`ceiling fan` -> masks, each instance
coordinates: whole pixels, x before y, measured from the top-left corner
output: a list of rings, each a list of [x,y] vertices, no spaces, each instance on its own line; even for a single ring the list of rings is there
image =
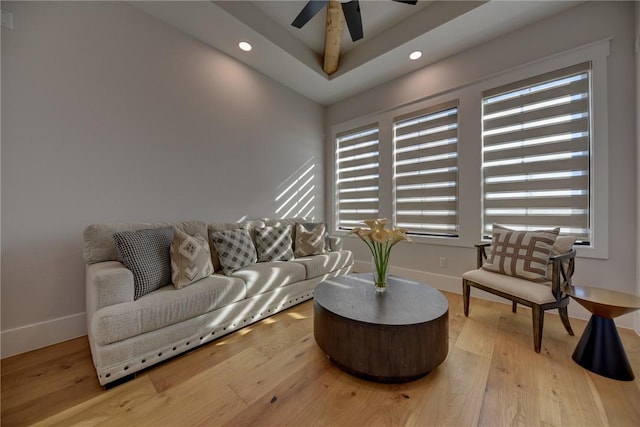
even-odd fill
[[[363,30],[359,0],[310,0],[304,7],[294,20],[291,25],[297,28],[301,28],[315,16],[323,7],[327,6],[327,12],[325,36],[324,71],[330,75],[337,71],[338,63],[340,52],[340,43],[345,20],[351,36],[354,42],[363,38]],[[413,5],[417,4],[417,0],[391,0],[393,1]]]

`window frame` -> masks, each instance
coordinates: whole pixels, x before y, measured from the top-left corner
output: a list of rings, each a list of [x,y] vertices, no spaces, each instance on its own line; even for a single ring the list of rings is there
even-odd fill
[[[575,247],[579,257],[602,259],[608,259],[609,198],[608,191],[609,174],[608,141],[607,60],[610,50],[610,39],[605,39],[531,63],[520,66],[513,70],[505,72],[484,81],[480,88],[483,91],[514,82],[534,77],[560,69],[586,62],[591,61],[590,90],[591,117],[590,122],[590,155],[592,159],[590,166],[590,215],[591,241],[589,245],[579,245]],[[491,241],[482,237],[482,230],[481,226],[477,229],[480,233],[479,238],[486,242]],[[479,156],[482,160],[481,146]],[[483,215],[480,210],[479,216]]]
[[[458,163],[459,155],[458,151],[459,143],[459,99],[454,99],[444,103],[432,105],[425,109],[415,110],[408,114],[394,116],[392,125],[393,129],[392,147],[393,153],[393,204],[392,208],[394,223],[398,223],[400,227],[408,228],[408,234],[413,237],[459,238],[459,215],[460,211],[459,204],[460,197],[459,192],[459,168]],[[398,206],[398,187],[397,182],[398,178],[397,174],[398,162],[398,142],[396,133],[398,124],[420,118],[438,115],[450,111],[455,109],[455,188],[453,192],[455,195],[455,230],[448,233],[444,231],[439,233],[433,232],[419,232],[411,229],[408,225],[404,225],[399,221]]]
[[[593,160],[590,167],[590,205],[592,238],[590,246],[580,246],[576,248],[578,257],[608,259],[609,198],[608,193],[609,173],[608,162],[607,58],[610,50],[610,37],[576,48],[524,64],[468,82],[461,82],[454,88],[351,120],[329,126],[328,141],[331,154],[328,170],[330,178],[328,182],[330,198],[327,208],[331,231],[337,235],[346,235],[346,232],[336,231],[335,138],[336,134],[367,124],[377,123],[379,128],[380,160],[380,180],[379,215],[395,222],[393,170],[393,118],[423,109],[455,99],[459,99],[458,114],[459,126],[458,139],[459,237],[411,236],[416,243],[470,248],[476,243],[483,241],[482,218],[482,190],[481,186],[482,168],[482,92],[497,87],[591,60],[592,65],[590,85],[591,118],[590,122],[591,144],[590,150]]]
[[[469,108],[462,105],[462,100],[459,95],[463,93],[459,91],[455,91],[445,95],[433,97],[419,102],[410,103],[404,106],[369,115],[332,126],[329,135],[330,139],[331,163],[328,171],[331,175],[330,188],[331,197],[328,208],[331,220],[329,225],[332,233],[338,236],[346,236],[349,232],[338,229],[338,213],[337,204],[338,200],[337,187],[335,179],[337,170],[336,137],[340,134],[369,125],[377,124],[379,131],[379,152],[380,172],[379,185],[380,189],[379,206],[379,212],[380,218],[387,218],[394,224],[396,223],[395,212],[395,198],[393,136],[394,119],[398,117],[428,109],[432,107],[457,101],[458,107],[458,120],[460,124],[462,113],[469,114]],[[457,236],[411,235],[412,241],[423,244],[433,244],[449,246],[468,247],[478,242],[478,238],[473,238],[472,233],[466,232],[466,238],[461,237],[463,228],[471,229],[472,225],[468,224],[463,227],[462,219],[459,215],[459,231]],[[458,130],[458,157],[460,157],[461,134]],[[458,204],[459,213],[464,207],[464,203],[459,197]],[[460,188],[460,163],[458,163],[458,188]],[[465,105],[473,105],[473,102],[465,102]]]
[[[378,154],[378,167],[376,171],[378,175],[378,184],[381,179],[380,175],[380,147],[381,143],[380,138],[380,131],[378,123],[371,123],[365,126],[361,126],[342,132],[336,133],[334,136],[334,163],[335,167],[334,172],[333,184],[335,188],[334,195],[336,208],[334,213],[335,229],[341,231],[348,233],[350,230],[348,227],[340,228],[342,221],[340,215],[340,201],[341,203],[340,192],[339,177],[340,169],[338,165],[341,158],[339,154],[339,139],[340,139],[346,136],[352,136],[373,131],[378,134],[377,148]],[[354,160],[349,160],[350,155],[345,155],[344,157],[347,162]],[[378,211],[380,208],[380,204],[378,199]],[[363,138],[357,136],[353,139]],[[354,227],[359,225],[357,223]]]
[[[481,119],[483,123],[482,144],[482,233],[484,239],[489,239],[491,234],[487,229],[491,223],[503,224],[508,227],[534,229],[547,228],[553,226],[582,228],[589,231],[585,235],[575,234],[583,246],[590,246],[592,225],[590,172],[593,166],[591,124],[591,62],[589,61],[488,90],[482,93],[483,110]],[[579,169],[572,172],[588,172],[583,174],[545,179],[531,182],[536,189],[536,182],[544,183],[563,192],[579,184],[587,192],[576,194],[576,199],[561,200],[548,196],[538,199],[533,196],[497,199],[491,196],[505,191],[501,186],[515,192],[530,191],[532,187],[527,188],[528,180],[515,181],[511,180],[489,183],[487,179],[497,177],[507,178],[528,169],[534,175],[546,172],[555,172],[559,168],[566,169],[567,161],[554,159],[542,162],[499,164],[501,159],[522,160],[535,153],[539,156],[557,155],[559,150],[571,149],[572,154],[581,145],[584,154],[571,159]],[[585,210],[582,221],[571,215],[561,219],[539,213],[516,214],[512,213],[488,213],[487,205],[498,203],[499,207],[492,210],[518,210],[538,203],[543,212],[548,203],[554,203],[549,209],[566,209]],[[575,120],[540,124],[536,126],[522,127],[537,122],[551,114],[571,114],[579,115]],[[573,98],[568,102],[549,104],[550,97],[575,96],[575,91],[586,92],[588,97]],[[521,109],[536,103],[547,104],[540,108],[525,111]],[[537,140],[538,144],[514,146],[514,143]],[[554,221],[544,225],[533,225],[532,221],[542,224],[548,220]],[[507,149],[501,146],[505,143],[495,141],[508,140]],[[530,88],[545,88],[538,91],[529,92]],[[505,115],[501,113],[510,111],[518,112]],[[567,132],[571,132],[571,137],[567,139]],[[487,124],[492,130],[487,131]]]

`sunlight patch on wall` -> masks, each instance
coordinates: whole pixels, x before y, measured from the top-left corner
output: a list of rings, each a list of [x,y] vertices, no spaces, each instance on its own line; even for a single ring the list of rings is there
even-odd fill
[[[304,217],[310,220],[315,220],[316,208],[316,197],[314,193],[316,188],[314,182],[316,178],[316,167],[313,157],[308,160],[283,182],[277,187],[275,200],[277,208],[275,212],[279,218],[298,217]]]

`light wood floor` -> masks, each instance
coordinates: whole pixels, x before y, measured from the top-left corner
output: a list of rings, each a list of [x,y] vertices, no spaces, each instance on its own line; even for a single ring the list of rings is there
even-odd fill
[[[1,364],[1,426],[40,425],[53,426],[248,426],[304,426],[315,425],[338,426],[504,426],[508,425],[567,426],[640,426],[640,383],[609,380],[585,370],[572,361],[571,354],[585,326],[585,321],[571,319],[577,337],[567,336],[557,315],[545,315],[543,346],[541,354],[533,352],[531,312],[522,307],[515,316],[508,305],[472,299],[470,317],[464,318],[461,296],[447,293],[450,304],[450,350],[445,362],[425,377],[410,383],[395,385],[378,384],[354,378],[332,365],[315,344],[312,332],[312,305],[310,301],[143,372],[136,379],[105,392],[99,385],[92,365],[86,337],[77,339],[3,360]],[[640,338],[631,330],[619,330],[636,376],[640,374]]]

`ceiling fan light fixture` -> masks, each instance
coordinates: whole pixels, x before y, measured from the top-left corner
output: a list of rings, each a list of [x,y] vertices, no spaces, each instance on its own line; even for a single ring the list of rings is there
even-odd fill
[[[421,58],[422,54],[423,53],[419,50],[417,50],[410,53],[409,58],[412,60],[416,60],[420,58]]]
[[[240,49],[246,52],[248,52],[252,50],[252,45],[249,43],[245,41],[243,41],[238,44],[238,45]]]

